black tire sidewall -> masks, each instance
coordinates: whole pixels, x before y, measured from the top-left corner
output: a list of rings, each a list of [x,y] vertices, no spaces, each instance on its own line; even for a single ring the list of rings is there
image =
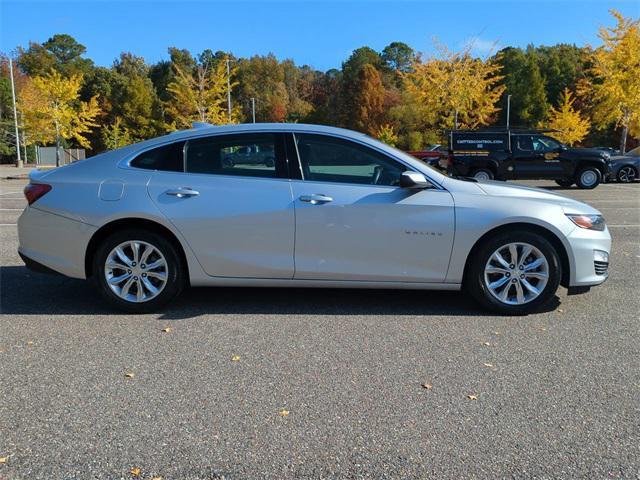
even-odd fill
[[[576,177],[576,184],[579,188],[584,189],[593,189],[597,187],[602,181],[602,173],[598,168],[594,167],[587,167],[580,169]],[[587,186],[581,183],[581,179],[582,175],[587,171],[592,171],[596,174],[597,178],[596,182],[592,185]]]
[[[508,315],[524,315],[538,311],[552,300],[559,286],[562,275],[560,259],[558,253],[549,241],[541,235],[535,232],[521,231],[522,232],[503,233],[489,239],[476,251],[471,259],[465,280],[465,288],[482,306],[498,313]],[[502,303],[491,294],[484,282],[484,268],[490,256],[501,246],[515,242],[529,243],[539,249],[546,258],[549,265],[549,279],[542,293],[535,299],[523,305],[510,305]]]
[[[163,236],[154,232],[135,229],[129,229],[109,235],[99,246],[93,258],[92,281],[104,298],[119,309],[132,313],[146,313],[155,311],[165,305],[182,291],[185,281],[185,271],[181,258],[173,244]],[[104,269],[106,258],[113,248],[124,242],[136,240],[146,242],[154,246],[164,255],[169,271],[167,282],[162,292],[156,297],[146,302],[138,303],[128,302],[118,297],[108,286],[105,278]]]

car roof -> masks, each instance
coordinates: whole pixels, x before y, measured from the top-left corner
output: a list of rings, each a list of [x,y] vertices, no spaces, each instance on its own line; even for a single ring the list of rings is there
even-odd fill
[[[194,128],[172,132],[164,136],[153,139],[160,141],[182,139],[205,135],[257,131],[283,131],[287,132],[291,131],[321,133],[338,135],[350,138],[363,138],[366,134],[346,129],[330,126],[296,123],[250,123],[222,125],[218,126],[206,124],[200,124],[196,123]]]

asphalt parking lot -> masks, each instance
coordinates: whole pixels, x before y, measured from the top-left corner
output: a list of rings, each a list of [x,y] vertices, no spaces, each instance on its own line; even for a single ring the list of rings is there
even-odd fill
[[[111,311],[86,282],[28,272],[17,255],[16,221],[25,203],[21,193],[25,180],[0,180],[0,479],[104,479],[127,478],[199,479],[290,478],[640,478],[640,185],[605,184],[592,191],[562,190],[567,195],[588,202],[604,213],[614,239],[610,280],[585,295],[567,297],[561,288],[555,310],[526,317],[497,317],[486,314],[459,293],[355,290],[192,289],[161,314],[130,316]],[[525,182],[554,188],[551,182]]]

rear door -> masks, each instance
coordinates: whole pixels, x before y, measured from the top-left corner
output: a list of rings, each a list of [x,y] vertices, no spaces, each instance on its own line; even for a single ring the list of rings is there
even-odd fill
[[[184,147],[184,172],[157,171],[148,184],[149,194],[159,209],[183,234],[206,273],[213,276],[252,278],[292,278],[294,270],[293,258],[295,218],[291,187],[287,177],[283,134],[255,132],[230,135],[216,135],[187,141]],[[276,151],[276,162],[265,162],[250,157],[246,152],[260,152],[261,149]],[[241,150],[245,155],[236,155]]]

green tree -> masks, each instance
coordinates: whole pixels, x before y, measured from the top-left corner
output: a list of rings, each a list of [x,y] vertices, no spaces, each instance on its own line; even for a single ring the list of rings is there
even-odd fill
[[[382,50],[381,58],[392,70],[405,73],[409,72],[415,62],[417,57],[413,49],[405,43],[401,42],[392,42]]]
[[[31,76],[43,76],[49,73],[53,68],[64,76],[68,77],[72,75],[88,73],[93,66],[93,62],[88,59],[82,58],[86,51],[86,47],[78,42],[72,37],[66,34],[56,34],[42,44],[31,42],[27,50],[19,48],[18,65],[24,72]]]
[[[499,103],[503,108],[498,121],[503,124],[506,120],[506,113],[507,95],[511,95],[510,124],[517,126],[532,127],[545,119],[549,108],[546,94],[545,83],[539,67],[537,54],[534,48],[530,46],[525,52],[519,48],[507,47],[499,52],[493,59],[501,66],[502,83],[505,89]]]

